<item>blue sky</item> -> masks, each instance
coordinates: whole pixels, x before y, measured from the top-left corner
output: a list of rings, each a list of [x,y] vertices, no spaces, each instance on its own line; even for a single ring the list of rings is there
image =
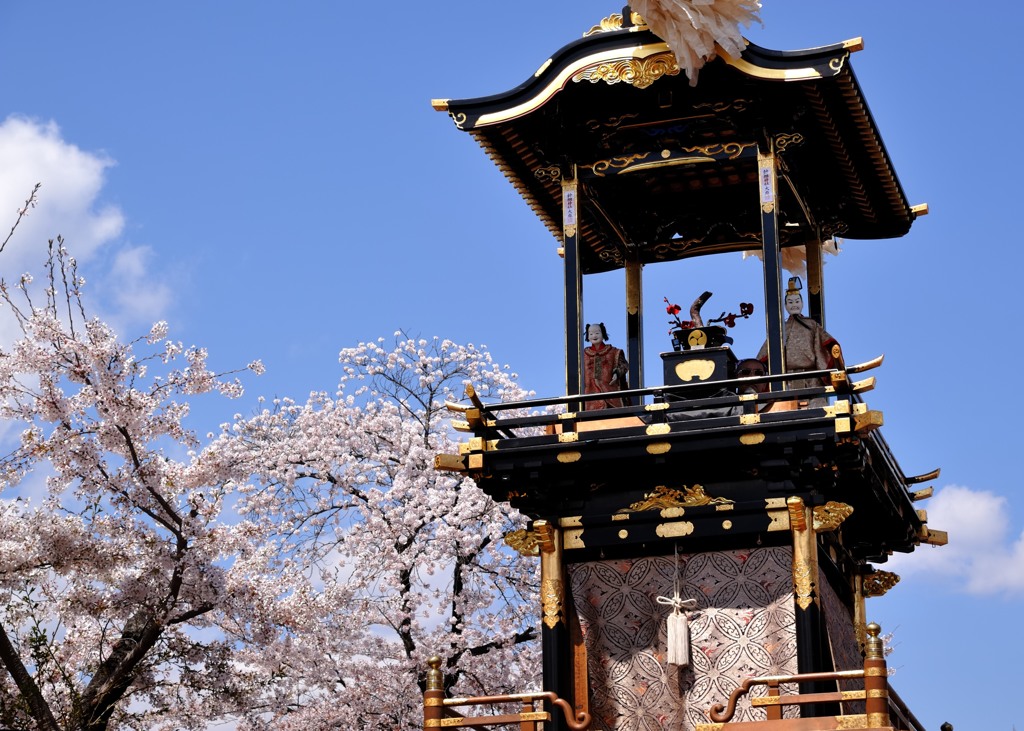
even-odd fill
[[[540,395],[562,392],[561,275],[555,242],[475,143],[428,103],[432,97],[464,98],[504,91],[523,81],[555,50],[622,6],[592,2],[396,3],[389,7],[306,0],[291,2],[84,3],[60,0],[45,5],[5,2],[0,9],[0,210],[15,211],[36,181],[43,182],[40,203],[0,262],[7,277],[37,262],[46,239],[61,232],[81,259],[98,309],[130,335],[166,318],[176,338],[209,347],[213,365],[228,369],[261,357],[268,369],[240,402],[197,411],[201,432],[254,407],[257,394],[294,396],[335,387],[338,349],[397,331],[485,344]],[[1016,141],[1018,81],[1014,44],[996,32],[1017,6],[996,1],[971,14],[921,1],[764,0],[763,26],[747,29],[751,41],[776,50],[814,47],[862,35],[866,44],[852,62],[911,203],[927,202],[932,210],[900,241],[846,241],[843,253],[826,264],[828,327],[852,362],[887,356],[868,405],[885,413],[884,434],[908,475],[943,468],[928,508],[932,527],[950,531],[950,547],[922,550],[887,565],[904,579],[887,597],[869,601],[870,617],[895,633],[894,686],[929,729],[948,719],[958,728],[1009,728],[1023,719],[1011,705],[1024,641],[1016,629],[1024,604],[1024,506],[1016,493],[1020,390],[1007,384],[1021,355],[1018,325],[1020,247],[1016,245],[1023,149]],[[737,256],[648,269],[645,275],[648,383],[657,381],[663,296],[685,305],[704,289],[715,291],[708,313],[761,299],[758,266]],[[607,322],[613,344],[622,344],[621,274],[586,281],[586,319]],[[750,320],[736,328],[736,351],[754,353],[764,336]]]

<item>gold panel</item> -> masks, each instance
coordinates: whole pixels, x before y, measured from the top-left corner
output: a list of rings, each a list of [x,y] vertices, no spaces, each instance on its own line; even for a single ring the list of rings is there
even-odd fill
[[[841,418],[837,418],[835,422],[835,429],[837,433],[847,433],[851,431],[850,419],[847,417],[843,417]]]
[[[470,454],[469,457],[469,469],[474,470],[479,470],[483,468],[483,456],[480,454]]]
[[[874,410],[870,410],[863,414],[855,415],[854,420],[854,430],[859,433],[871,431],[879,428],[884,425],[884,419],[881,411]]]
[[[645,411],[652,412],[666,410],[669,408],[670,404],[666,402],[661,403],[649,404],[644,407]]]
[[[624,539],[628,538],[629,532],[625,529],[620,529],[617,534],[619,538],[624,540]]]
[[[739,417],[741,425],[752,425],[760,423],[760,414],[755,413],[753,414],[744,414]]]
[[[786,498],[776,497],[778,498],[765,498],[765,509],[777,509],[786,507]]]
[[[671,444],[664,442],[658,442],[647,445],[646,451],[650,454],[655,455],[665,454],[671,450]]]
[[[686,511],[684,507],[675,507],[671,508],[665,508],[660,511],[660,517],[667,519],[679,518],[684,516]]]
[[[436,470],[452,471],[457,472],[461,472],[466,471],[467,467],[462,457],[458,455],[442,454],[436,454],[434,460],[434,466]]]
[[[448,111],[449,105],[449,99],[442,99],[436,98],[431,100],[431,104],[432,108],[436,111]]]
[[[484,443],[484,439],[480,437],[474,437],[469,440],[470,449],[473,451],[483,451],[485,448]]]
[[[675,365],[675,373],[683,382],[689,382],[695,379],[699,381],[707,380],[714,373],[715,367],[714,361],[706,359],[691,359]]]
[[[611,516],[612,521],[625,521],[630,519],[630,513],[626,512],[619,512]]]
[[[728,511],[732,511],[735,509],[735,505],[731,502],[727,504],[718,504],[714,507],[716,512]]]
[[[578,441],[578,434],[575,432],[566,432],[558,435],[558,439],[559,443],[573,443]]]
[[[856,714],[854,715],[845,715],[835,717],[835,724],[834,728],[838,731],[845,731],[851,729],[864,729],[869,727],[866,714]],[[878,728],[890,728],[888,719]],[[870,727],[875,729],[875,726]]]
[[[861,690],[854,690],[852,691],[840,691],[841,696],[843,701],[865,700],[865,691]]]
[[[694,523],[686,521],[659,524],[656,529],[656,534],[660,537],[664,538],[679,537],[691,535],[694,531]]]
[[[666,434],[671,432],[671,426],[666,423],[662,424],[652,424],[646,427],[645,433],[650,436],[661,435]]]
[[[727,531],[731,529],[733,525],[732,521],[728,520],[724,520],[722,523],[722,528]]]
[[[557,456],[557,460],[561,463],[573,463],[579,461],[581,457],[581,453],[578,451],[565,451],[559,453]]]
[[[740,443],[746,445],[755,445],[763,443],[766,437],[764,433],[758,432],[742,434],[739,438]]]
[[[558,419],[562,420],[566,420],[573,419],[577,418],[577,414],[574,412],[567,412],[558,415]]]
[[[582,537],[583,535],[583,529],[573,529],[564,531],[563,536],[563,547],[566,549],[576,549],[585,548],[585,543]]]
[[[569,527],[580,527],[582,524],[582,516],[568,516],[559,519],[559,526],[564,528]]]
[[[874,689],[866,691],[866,698],[888,698],[888,691],[883,689]]]

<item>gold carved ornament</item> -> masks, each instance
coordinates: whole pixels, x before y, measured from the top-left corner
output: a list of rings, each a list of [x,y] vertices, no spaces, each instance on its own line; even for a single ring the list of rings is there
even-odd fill
[[[813,509],[813,524],[815,532],[826,532],[835,530],[847,518],[855,511],[850,505],[833,501],[829,501],[824,505],[818,506]]]
[[[549,629],[553,629],[564,619],[562,601],[562,584],[560,580],[554,579],[545,579],[541,585],[542,621]]]
[[[588,81],[595,83],[602,81],[608,84],[625,83],[641,89],[647,88],[663,76],[674,76],[679,74],[681,70],[672,52],[662,52],[643,58],[628,58],[615,61],[603,62],[585,68],[573,75],[572,82]]]
[[[793,564],[793,572],[794,588],[796,596],[796,603],[803,610],[807,610],[814,601],[812,595],[812,587],[811,570],[809,562],[802,560]]]
[[[627,508],[620,509],[617,513],[625,513],[649,510],[710,505],[732,504],[734,501],[724,498],[714,498],[707,495],[702,485],[695,485],[690,488],[684,486],[682,490],[671,489],[665,486],[657,486],[654,491],[644,496],[644,500],[633,503]]]
[[[604,18],[603,18],[599,24],[594,26],[589,30],[583,34],[583,38],[600,33],[621,30],[623,26],[623,16],[618,13],[614,13]],[[646,22],[637,12],[631,12],[631,21],[634,26],[640,28],[646,28]]]
[[[539,539],[534,531],[523,529],[519,529],[508,533],[504,537],[504,542],[510,547],[518,552],[521,556],[538,556],[540,552]]]
[[[900,577],[896,574],[891,572],[877,570],[872,573],[868,574],[863,577],[863,593],[865,597],[875,597],[882,596],[892,588],[900,581]]]

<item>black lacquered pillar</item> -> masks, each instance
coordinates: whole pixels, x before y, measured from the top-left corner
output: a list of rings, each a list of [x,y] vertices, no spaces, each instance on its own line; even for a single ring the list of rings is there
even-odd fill
[[[534,522],[540,553],[541,575],[541,630],[543,689],[554,693],[573,704],[574,688],[570,630],[568,622],[567,591],[562,553],[561,531],[548,521],[540,520]],[[564,716],[553,708],[548,708],[552,715],[551,726],[556,731],[565,731]]]
[[[579,187],[574,167],[571,178],[562,178],[563,230],[565,342],[566,364],[566,395],[578,394],[582,392],[582,343],[584,336],[583,330],[582,273],[579,246]],[[578,410],[579,404],[570,404],[570,410]]]
[[[783,343],[782,280],[778,227],[776,159],[770,142],[765,149],[761,144],[758,151],[758,182],[761,213],[764,288],[768,369],[770,374],[782,374],[785,370],[785,360]],[[772,382],[771,390],[782,390],[783,386],[780,382]]]
[[[793,563],[792,567],[795,610],[795,627],[797,647],[797,666],[799,674],[832,672],[834,669],[827,643],[827,634],[820,595],[817,536],[812,509],[800,497],[789,497],[787,501],[793,544]],[[837,688],[835,682],[812,681],[799,684],[801,694],[834,692]],[[839,707],[831,703],[805,704],[802,712],[810,716],[827,715],[839,713]]]

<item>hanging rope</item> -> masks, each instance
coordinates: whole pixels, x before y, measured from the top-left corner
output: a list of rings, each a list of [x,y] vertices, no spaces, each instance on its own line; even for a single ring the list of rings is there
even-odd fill
[[[695,610],[698,602],[694,599],[682,599],[680,592],[680,565],[678,551],[678,545],[674,548],[675,566],[672,597],[658,596],[656,600],[658,604],[670,606],[674,609],[666,618],[667,650],[667,662],[681,667],[688,667],[690,658],[688,621],[685,610]]]

